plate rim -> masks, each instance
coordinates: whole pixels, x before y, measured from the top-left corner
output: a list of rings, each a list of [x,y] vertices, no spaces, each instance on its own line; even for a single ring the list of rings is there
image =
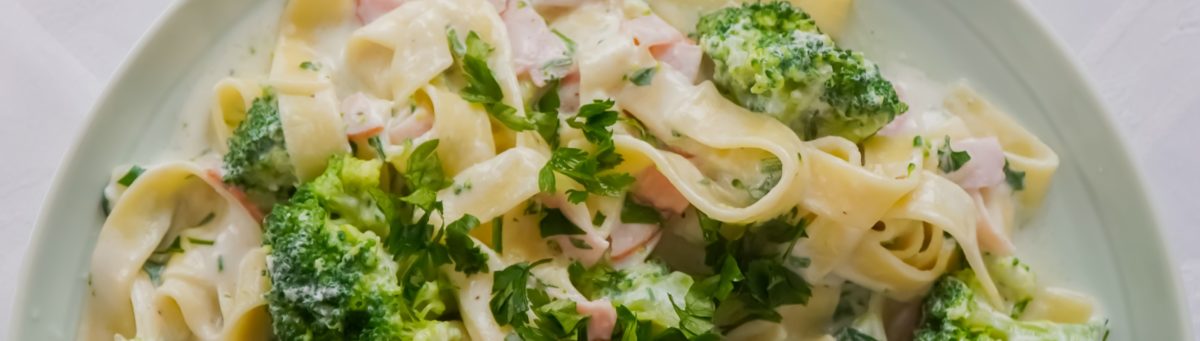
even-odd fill
[[[12,340],[19,340],[21,336],[27,334],[27,325],[20,323],[29,311],[31,297],[27,294],[34,283],[29,279],[33,277],[37,260],[34,256],[46,243],[50,233],[45,227],[51,213],[48,207],[70,193],[64,189],[68,181],[64,174],[70,169],[76,168],[85,137],[94,133],[101,116],[101,110],[114,100],[113,93],[117,91],[119,85],[127,82],[138,61],[145,57],[147,48],[155,41],[162,39],[164,27],[183,14],[182,9],[193,0],[172,0],[144,32],[124,57],[111,78],[98,95],[96,100],[89,108],[80,129],[72,138],[70,146],[59,161],[46,195],[40,205],[35,224],[23,256],[16,289],[13,293],[14,300],[10,312],[8,337]],[[76,335],[78,331],[77,327],[71,335]]]
[[[1166,273],[1169,278],[1174,314],[1178,319],[1179,333],[1187,340],[1194,340],[1195,336],[1192,324],[1188,319],[1192,315],[1185,301],[1186,294],[1177,261],[1169,251],[1170,247],[1166,239],[1165,230],[1169,227],[1162,223],[1160,208],[1151,194],[1144,172],[1135,161],[1129,145],[1130,141],[1116,129],[1115,115],[1107,102],[1103,101],[1096,90],[1093,79],[1084,71],[1082,65],[1075,55],[1067,50],[1064,41],[1050,29],[1048,25],[1033,9],[1031,4],[1024,0],[1008,0],[1038,34],[1033,39],[1042,39],[1050,48],[1043,51],[1054,55],[1055,64],[1066,64],[1062,74],[1073,77],[1070,81],[1083,91],[1085,97],[1077,99],[1085,100],[1089,105],[1098,109],[1099,120],[1108,135],[1115,136],[1116,154],[1123,160],[1122,167],[1132,175],[1128,182],[1136,188],[1133,201],[1148,213],[1147,218],[1151,228],[1147,229],[1152,236],[1147,240],[1155,244],[1152,250],[1167,269]]]
[[[1130,174],[1129,184],[1136,189],[1131,198],[1140,209],[1149,213],[1146,218],[1150,226],[1145,233],[1152,234],[1147,239],[1155,256],[1167,270],[1173,314],[1178,320],[1179,334],[1190,340],[1194,339],[1192,325],[1188,319],[1192,315],[1183,300],[1185,293],[1177,261],[1169,251],[1165,231],[1168,227],[1162,224],[1160,207],[1150,193],[1143,170],[1137,166],[1130,151],[1129,140],[1119,133],[1110,106],[1098,96],[1093,81],[1073,54],[1069,53],[1062,39],[1053,32],[1027,1],[1021,0],[993,1],[993,5],[1005,3],[1038,34],[1026,38],[1048,47],[1041,52],[1051,57],[1046,60],[1061,67],[1061,73],[1075,87],[1081,89],[1083,96],[1077,99],[1098,110],[1099,122],[1107,135],[1116,137],[1113,144],[1124,171]],[[57,164],[51,183],[42,202],[22,260],[11,310],[8,338],[16,339],[28,333],[29,326],[21,323],[30,312],[31,300],[29,293],[37,259],[33,256],[45,246],[51,236],[46,226],[51,212],[48,208],[50,204],[60,201],[70,193],[64,189],[68,181],[64,174],[70,169],[76,168],[85,137],[94,134],[103,109],[114,101],[113,93],[123,84],[128,83],[132,72],[143,58],[147,58],[146,50],[157,41],[163,39],[164,28],[184,14],[183,9],[194,0],[173,0],[145,31],[125,56],[116,70],[88,111],[80,130],[72,138],[72,142]],[[953,0],[941,0],[948,7]]]

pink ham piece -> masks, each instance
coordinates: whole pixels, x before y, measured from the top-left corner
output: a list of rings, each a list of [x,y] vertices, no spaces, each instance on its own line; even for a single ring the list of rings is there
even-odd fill
[[[986,252],[1002,256],[1010,255],[1015,251],[1015,247],[1006,234],[1002,225],[1002,218],[993,216],[982,193],[978,190],[971,190],[967,192],[971,195],[977,214],[977,238],[980,248]]]
[[[516,74],[527,73],[534,84],[540,87],[545,85],[548,80],[554,78],[560,78],[570,71],[569,59],[563,66],[563,58],[569,58],[566,43],[551,31],[542,17],[529,5],[521,5],[522,1],[512,1],[501,15],[508,30],[508,35],[512,49],[512,60]]]
[[[401,143],[405,140],[417,138],[429,131],[433,129],[433,120],[430,115],[411,114],[405,118],[392,120],[388,126],[388,140],[392,143]]]
[[[685,40],[665,45],[654,46],[650,48],[651,52],[656,59],[670,66],[681,73],[694,84],[699,75],[699,71],[702,57],[702,49],[697,45]]]
[[[682,214],[691,204],[659,170],[655,167],[648,167],[638,175],[632,191],[633,195],[640,201],[648,204],[660,210],[675,214]]]
[[[611,251],[610,256],[613,260],[618,262],[624,258],[629,256],[644,248],[653,248],[661,229],[657,224],[625,223],[619,223],[614,226],[610,235],[611,245]]]
[[[668,65],[685,75],[694,83],[698,76],[701,59],[702,51],[698,46],[687,39],[685,35],[656,15],[651,14],[627,21],[622,24],[622,30],[633,36],[636,45],[648,47],[656,59]]]
[[[565,76],[560,82],[558,92],[560,103],[559,111],[568,113],[575,112],[580,108],[580,77],[577,70]]]
[[[360,22],[365,25],[370,23],[394,9],[400,6],[403,2],[403,0],[356,0],[356,15]]]
[[[668,44],[680,41],[686,40],[686,37],[679,31],[656,15],[651,14],[623,22],[621,28],[633,36],[636,45],[651,47]]]
[[[585,232],[581,235],[561,236],[550,237],[563,249],[563,254],[569,258],[581,261],[584,265],[591,266],[601,259],[610,246],[606,237],[601,235],[591,223],[592,217],[587,207],[581,204],[573,204],[567,201],[564,195],[557,194],[552,196],[547,196],[542,201],[545,206],[550,208],[559,209],[566,218]],[[572,239],[585,244],[586,248],[575,247]]]
[[[951,142],[952,149],[956,151],[966,151],[970,156],[970,160],[959,169],[947,175],[947,178],[958,184],[963,188],[969,190],[993,186],[1005,182],[1005,176],[1003,169],[1005,162],[1005,157],[1003,149],[997,139],[993,137],[963,139]]]
[[[391,103],[387,101],[373,98],[360,92],[347,97],[343,102],[340,109],[341,110],[347,136],[355,140],[369,138],[379,134],[384,130],[384,118],[390,115]]]
[[[616,323],[617,318],[617,314],[611,302],[606,299],[600,299],[593,301],[589,301],[585,299],[576,299],[576,309],[578,313],[589,317],[588,322],[588,340],[609,340]]]

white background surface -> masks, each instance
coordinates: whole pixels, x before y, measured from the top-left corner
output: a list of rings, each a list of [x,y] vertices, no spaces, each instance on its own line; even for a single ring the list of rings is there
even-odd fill
[[[1191,216],[1200,206],[1200,80],[1200,0],[993,0],[998,1],[1026,1],[1075,57],[1110,110],[1146,181],[1166,235],[1191,310],[1200,313],[1200,231]],[[0,109],[0,154],[6,162],[0,169],[0,235],[0,331],[9,330],[11,307],[33,225],[54,173],[81,126],[90,107],[134,44],[169,4],[169,0],[0,0]],[[1200,314],[1191,318],[1193,329],[1200,332]]]

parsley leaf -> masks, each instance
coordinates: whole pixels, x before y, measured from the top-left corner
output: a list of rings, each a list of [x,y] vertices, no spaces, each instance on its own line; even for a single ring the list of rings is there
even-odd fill
[[[611,144],[611,141],[613,133],[610,127],[617,122],[619,114],[612,109],[616,101],[609,99],[607,100],[596,100],[591,103],[581,106],[577,114],[566,121],[569,126],[583,131],[586,139],[593,144],[600,145]]]
[[[188,237],[187,240],[188,240],[190,244],[199,245],[214,245],[215,242],[213,240],[201,239],[200,238]]]
[[[193,226],[197,226],[197,227],[206,225],[211,222],[215,217],[216,216],[215,212],[210,212],[205,216],[196,224]]]
[[[553,172],[567,176],[584,186],[587,192],[606,196],[615,197],[623,193],[625,189],[633,183],[634,179],[631,175],[624,173],[597,175],[599,168],[599,161],[590,157],[584,150],[573,148],[563,147],[554,150],[550,159],[539,173],[539,189],[544,192],[556,192],[556,181]]]
[[[503,216],[498,216],[492,220],[492,243],[493,247],[497,254],[503,254]]]
[[[137,165],[133,165],[117,182],[119,184],[126,187],[130,186],[138,177],[147,170]]]
[[[630,195],[626,195],[620,217],[622,223],[658,224],[662,223],[662,218],[659,211],[651,207],[642,205],[634,201]]]
[[[313,61],[303,61],[299,66],[299,68],[306,70],[312,71],[316,71],[320,70],[320,64],[312,62]]]
[[[581,228],[577,226],[568,219],[565,216],[559,209],[545,208],[545,215],[541,220],[539,224],[540,237],[545,238],[561,235],[581,235],[586,233]]]
[[[463,273],[469,275],[480,272],[484,272],[488,271],[488,267],[487,262],[489,257],[481,249],[469,235],[470,230],[479,225],[479,220],[473,216],[469,215],[464,215],[463,217],[451,223],[445,228],[446,240],[446,245],[449,257],[455,263],[455,270]]]
[[[709,218],[702,213],[698,216],[701,230],[707,243],[705,250],[705,262],[717,273],[697,283],[696,288],[704,291],[702,296],[716,301],[716,311],[711,315],[713,323],[725,327],[732,327],[751,320],[759,319],[777,321],[781,318],[774,308],[788,304],[805,304],[811,294],[810,284],[787,265],[804,266],[806,259],[793,259],[790,252],[801,237],[805,237],[806,220],[800,216],[796,208],[789,213],[766,222],[747,226],[729,225]]]
[[[643,86],[650,85],[657,70],[658,66],[654,66],[641,69],[635,71],[626,77],[635,85],[638,86]]]
[[[482,105],[491,116],[510,129],[517,131],[534,130],[535,126],[534,122],[528,118],[517,115],[517,110],[503,102],[504,93],[487,63],[487,59],[492,50],[490,46],[480,38],[476,32],[472,31],[468,33],[464,42],[460,42],[454,29],[447,29],[447,36],[453,56],[466,81],[467,85],[461,90],[460,95],[467,101]]]
[[[940,170],[945,173],[950,173],[958,170],[966,163],[970,161],[971,157],[966,151],[956,151],[952,150],[949,136],[945,136],[945,142],[938,150],[939,163],[938,165]]]
[[[604,212],[597,211],[593,218],[592,222],[593,226],[599,226],[603,224],[607,219],[607,216],[602,213]]]
[[[558,80],[554,80],[549,83],[540,99],[526,112],[530,113],[535,129],[551,147],[553,149],[558,147],[560,143],[558,130],[560,126],[560,122],[558,116],[558,111],[560,107],[560,100],[558,94]]]
[[[856,329],[851,327],[847,327],[838,332],[835,336],[837,341],[878,341],[877,339]]]
[[[493,273],[493,280],[492,297],[489,303],[490,308],[494,315],[497,322],[502,325],[525,325],[528,321],[528,313],[530,306],[529,292],[527,286],[532,268],[549,261],[548,259],[532,263],[520,262]]]
[[[440,159],[437,154],[436,151],[440,141],[435,139],[424,142],[413,150],[408,159],[405,175],[408,182],[407,183],[410,188],[418,189],[423,188],[434,190],[439,190],[447,187],[451,185],[451,181],[446,177],[442,169]]]
[[[1011,169],[1007,158],[1003,167],[1003,171],[1005,175],[1007,184],[1015,191],[1020,191],[1024,189],[1025,178],[1026,172],[1022,171],[1015,171]]]

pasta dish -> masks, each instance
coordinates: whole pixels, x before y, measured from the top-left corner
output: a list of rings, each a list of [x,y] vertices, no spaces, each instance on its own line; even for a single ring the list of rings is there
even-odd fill
[[[1085,294],[1038,281],[1011,238],[1037,211],[1059,163],[1054,151],[964,82],[941,84],[902,64],[880,64],[842,41],[850,0],[741,1],[727,0],[288,0],[282,9],[261,73],[232,73],[211,87],[200,156],[171,158],[115,168],[101,203],[107,216],[92,254],[79,340],[1103,340],[1109,332],[1100,308]]]

